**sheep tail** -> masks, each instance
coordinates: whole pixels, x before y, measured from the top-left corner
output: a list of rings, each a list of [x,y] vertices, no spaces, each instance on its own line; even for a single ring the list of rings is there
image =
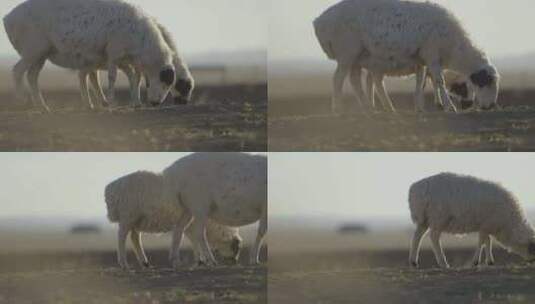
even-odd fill
[[[110,185],[108,185],[105,190],[105,200],[107,208],[107,216],[111,223],[112,222],[119,222],[119,211],[118,204],[115,197]]]
[[[413,223],[420,225],[425,225],[427,221],[427,216],[426,216],[428,204],[427,194],[428,186],[428,182],[422,181],[412,185],[409,190],[409,206]]]

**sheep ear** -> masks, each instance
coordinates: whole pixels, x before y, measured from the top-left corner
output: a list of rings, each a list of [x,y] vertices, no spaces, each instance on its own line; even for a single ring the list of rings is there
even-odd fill
[[[463,99],[467,99],[468,97],[468,87],[466,83],[467,82],[461,82],[459,83],[453,83],[450,88],[450,91],[463,98]]]
[[[175,79],[175,71],[171,68],[166,68],[160,72],[160,78],[161,82],[169,86],[170,86],[174,83]]]
[[[532,242],[528,243],[528,254],[533,255],[535,255],[535,242]]]
[[[481,88],[487,86],[491,84],[495,81],[496,77],[495,75],[491,75],[486,69],[479,70],[481,71],[475,73],[470,76],[471,81],[476,85]]]

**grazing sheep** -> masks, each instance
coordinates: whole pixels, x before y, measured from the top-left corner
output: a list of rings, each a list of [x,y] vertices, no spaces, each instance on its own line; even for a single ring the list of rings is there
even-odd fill
[[[486,264],[491,265],[495,262],[492,253],[492,237],[498,241],[504,247],[530,261],[535,259],[535,232],[528,222],[522,209],[514,195],[499,184],[474,177],[449,173],[442,173],[418,181],[411,186],[409,192],[409,204],[412,220],[417,226],[411,244],[409,261],[412,266],[418,266],[418,258],[421,239],[429,230],[434,254],[440,267],[445,268],[449,267],[440,242],[440,237],[443,232],[457,234],[464,234],[474,232],[479,232],[479,243],[473,258],[473,266],[481,264],[481,253],[484,246],[486,250]]]
[[[107,185],[105,189],[105,199],[107,206],[109,221],[119,223],[118,240],[118,262],[121,267],[127,269],[128,265],[125,252],[126,239],[129,233],[139,264],[143,267],[148,267],[149,264],[141,243],[141,232],[156,233],[172,231],[179,219],[183,216],[184,210],[172,201],[163,200],[163,175],[144,171],[139,171],[119,178]],[[236,228],[223,226],[210,221],[207,225],[207,236],[211,244],[216,250],[220,258],[227,260],[237,261],[241,245],[241,239]],[[199,245],[193,235],[198,233],[189,228],[186,233],[192,242],[196,259],[199,260],[200,253]]]
[[[387,0],[344,0],[329,8],[314,21],[315,33],[322,48],[329,58],[337,61],[338,65],[333,78],[333,93],[332,108],[335,109],[342,95],[342,86],[347,75],[352,71],[352,78],[357,79],[362,67],[374,73],[376,82],[380,84],[383,75],[394,73],[403,75],[417,73],[416,104],[423,109],[423,86],[426,68],[432,79],[434,87],[439,93],[440,98],[448,110],[456,110],[447,92],[443,72],[448,69],[467,77],[474,90],[476,102],[481,109],[489,109],[496,105],[499,77],[496,69],[490,62],[485,53],[474,45],[456,17],[443,7],[430,2]],[[361,88],[352,80],[359,103],[366,99]],[[387,103],[385,87],[378,86],[379,96]]]
[[[49,110],[40,92],[37,79],[42,68],[47,59],[63,67],[78,70],[83,74],[105,67],[108,71],[108,100],[115,100],[115,84],[118,66],[130,64],[147,76],[151,84],[147,95],[151,103],[161,103],[175,82],[175,73],[173,62],[173,52],[167,44],[154,21],[139,8],[121,0],[28,0],[11,11],[4,19],[5,30],[13,46],[22,58],[15,66],[13,72],[18,97],[23,95],[22,80],[26,72],[30,87],[32,102],[39,101],[44,110]]]
[[[180,159],[163,171],[166,195],[166,200],[174,200],[184,208],[183,216],[174,231],[174,243],[173,248],[179,248],[184,230],[191,224],[197,233],[191,236],[199,243],[205,263],[213,265],[217,263],[212,254],[204,232],[206,224],[209,219],[217,223],[228,226],[237,227],[254,223],[259,221],[258,232],[254,246],[251,251],[250,262],[254,264],[259,263],[259,253],[263,238],[267,230],[267,158],[263,156],[258,156],[241,153],[196,153]],[[179,259],[179,251],[175,250],[173,260],[175,266]]]
[[[173,52],[173,64],[175,69],[176,77],[175,86],[170,90],[175,104],[187,104],[191,99],[192,92],[194,87],[194,80],[187,65],[178,52],[176,45],[172,36],[168,30],[154,19],[154,21],[161,33],[163,38],[169,47]],[[120,67],[127,76],[130,84],[131,98],[133,105],[137,106],[141,104],[140,89],[140,81],[143,74],[148,89],[149,85],[149,81],[147,76],[142,71],[138,71],[129,65],[124,65]],[[102,89],[99,82],[98,69],[86,75],[80,75],[81,79],[80,78],[81,83],[87,83],[87,76],[90,77],[93,87],[99,99],[103,99]],[[89,91],[85,94],[89,97]],[[92,108],[92,106],[90,99],[89,103]],[[103,103],[107,103],[104,99]]]

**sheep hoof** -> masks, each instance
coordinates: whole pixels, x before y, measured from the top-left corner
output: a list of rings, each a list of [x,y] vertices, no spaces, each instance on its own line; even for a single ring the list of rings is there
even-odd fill
[[[489,266],[494,266],[495,264],[495,262],[493,261],[488,261],[486,264]]]
[[[414,268],[419,268],[419,264],[415,261],[411,261],[410,264],[411,267]]]
[[[147,269],[152,267],[150,263],[147,261],[146,261],[142,263],[143,268]]]

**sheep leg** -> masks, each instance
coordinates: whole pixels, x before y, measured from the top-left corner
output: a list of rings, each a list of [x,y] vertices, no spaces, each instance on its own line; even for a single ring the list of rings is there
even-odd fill
[[[490,266],[494,265],[495,263],[493,254],[492,249],[492,237],[491,239],[490,235],[486,235],[485,239],[484,240],[485,244],[486,258],[486,264]]]
[[[350,66],[340,63],[339,62],[333,77],[333,95],[331,103],[331,111],[334,115],[340,106],[342,99],[343,93],[342,91],[344,82],[350,70]]]
[[[116,104],[115,97],[115,85],[117,77],[117,67],[118,66],[113,63],[109,63],[108,66],[108,94],[107,98],[110,105]]]
[[[429,67],[429,71],[432,78],[435,90],[438,90],[438,92],[441,102],[445,107],[446,111],[450,111],[457,112],[457,110],[450,97],[446,89],[445,80],[442,71],[442,69],[439,64],[430,64]]]
[[[478,245],[474,254],[472,261],[472,264],[475,268],[476,267],[481,264],[481,255],[483,248],[485,244],[485,235],[481,234],[480,233],[479,238]]]
[[[367,73],[366,86],[367,86],[366,93],[366,94],[370,103],[373,109],[374,108],[375,110],[375,91],[374,93],[375,87],[373,79],[373,72],[372,74],[369,70]]]
[[[29,68],[30,67],[26,60],[25,59],[21,59],[21,60],[17,62],[13,68],[12,72],[15,85],[15,89],[16,99],[22,101],[26,101],[26,99],[23,80],[25,74]]]
[[[94,92],[101,105],[108,106],[108,101],[107,101],[103,91],[100,82],[98,69],[89,73],[89,78]]]
[[[129,231],[129,229],[125,226],[120,224],[119,226],[118,235],[118,262],[121,268],[125,270],[129,270],[129,266],[127,262],[126,251],[126,241]]]
[[[426,73],[427,75],[426,69],[424,66],[417,68],[416,77],[416,82],[415,97],[414,95],[415,101],[415,111],[418,112],[424,112],[425,110],[425,99],[424,92],[426,80]]]
[[[212,253],[210,246],[207,239],[206,230],[207,218],[204,216],[197,216],[192,226],[193,237],[200,246],[202,261],[206,264],[210,266],[217,265],[215,258]]]
[[[139,74],[130,66],[128,65],[120,67],[127,76],[129,80],[130,88],[130,92],[131,104],[133,107],[137,107],[141,106],[140,88],[141,78],[140,74]]]
[[[130,234],[131,241],[132,241],[137,260],[141,267],[149,268],[150,266],[148,259],[144,251],[141,240],[141,235],[139,231],[133,230],[132,230]]]
[[[366,105],[368,102],[363,89],[362,82],[361,73],[362,75],[362,68],[359,64],[355,63],[351,69],[350,78],[351,83],[355,96],[360,107],[363,108],[365,103]]]
[[[251,251],[250,254],[250,264],[256,265],[261,263],[259,258],[261,248],[264,237],[267,231],[268,222],[267,217],[267,209],[263,214],[261,219],[260,220],[257,234],[254,246]]]
[[[373,73],[373,77],[375,85],[377,89],[377,92],[378,96],[382,103],[383,107],[386,111],[396,112],[396,111],[390,98],[386,90],[384,83],[384,75],[382,74],[377,74]]]
[[[172,246],[171,246],[169,258],[174,268],[177,269],[180,267],[180,246],[183,238],[184,232],[191,224],[193,218],[191,212],[185,209],[183,214],[176,225],[173,232],[172,242]]]
[[[448,268],[450,267],[447,261],[440,241],[441,231],[433,230],[431,230],[430,236],[432,244],[432,248],[436,258],[437,262],[441,268]]]
[[[81,96],[82,100],[84,104],[89,106],[89,109],[93,110],[94,106],[91,100],[88,84],[88,72],[86,71],[81,71],[83,70],[79,71],[79,77]]]
[[[423,237],[427,232],[428,231],[428,227],[422,225],[418,225],[411,241],[411,244],[409,256],[409,264],[413,267],[418,267],[419,263],[419,253],[420,249],[421,241]]]
[[[31,98],[34,105],[39,101],[40,105],[45,112],[51,112],[45,101],[40,90],[38,82],[38,78],[41,71],[46,61],[46,58],[41,58],[30,67],[28,71],[27,77],[30,88]]]

